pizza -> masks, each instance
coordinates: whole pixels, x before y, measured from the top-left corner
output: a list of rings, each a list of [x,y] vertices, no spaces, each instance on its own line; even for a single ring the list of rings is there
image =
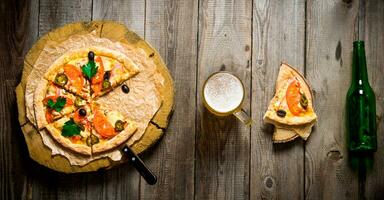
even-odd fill
[[[75,95],[60,87],[53,83],[47,81],[43,79],[39,84],[35,92],[40,95],[37,96],[36,108],[37,106],[37,125],[38,129],[44,128],[48,123],[52,123],[53,121],[62,117],[67,114],[74,112],[79,106],[85,105],[86,101],[82,97]]]
[[[134,76],[139,72],[139,67],[126,56],[118,52],[99,47],[94,47],[75,50],[61,57],[53,63],[39,83],[35,92],[34,103],[36,121],[38,129],[46,129],[51,135],[54,140],[66,148],[83,155],[89,156],[95,153],[100,153],[114,148],[122,144],[128,140],[137,129],[136,123],[123,114],[110,108],[99,104],[95,100],[111,91],[125,81]]]
[[[65,147],[78,153],[85,155],[91,155],[92,151],[91,147],[92,147],[91,127],[91,123],[89,119],[90,113],[91,113],[90,106],[86,105],[78,109],[74,112],[64,116],[61,118],[47,125],[46,124],[46,129],[50,132],[53,138],[59,143]]]
[[[305,139],[307,139],[311,131],[312,126],[318,119],[313,107],[313,96],[310,88],[306,80],[300,73],[290,66],[282,62],[276,84],[276,92],[269,105],[264,117],[264,121],[275,125],[274,141],[279,142],[279,141],[283,142],[295,139],[298,135]]]

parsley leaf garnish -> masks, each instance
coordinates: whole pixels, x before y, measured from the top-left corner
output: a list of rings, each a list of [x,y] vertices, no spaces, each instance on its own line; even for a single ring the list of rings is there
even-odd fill
[[[52,99],[48,99],[47,104],[48,108],[53,109],[58,112],[60,112],[62,110],[66,103],[66,98],[62,97],[58,97],[55,103]]]
[[[52,109],[53,109],[53,108],[55,104],[55,103],[52,99],[48,99],[47,104],[48,107]]]
[[[94,61],[89,61],[87,64],[82,66],[82,71],[89,80],[95,75],[96,75],[98,68],[97,66],[96,68],[96,65]]]
[[[70,137],[76,135],[80,135],[80,130],[81,132],[80,126],[76,124],[72,118],[70,120],[64,123],[64,126],[63,126],[61,135],[65,137]]]

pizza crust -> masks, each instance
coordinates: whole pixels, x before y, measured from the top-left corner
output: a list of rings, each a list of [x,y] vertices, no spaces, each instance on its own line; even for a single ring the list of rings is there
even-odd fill
[[[53,138],[59,143],[63,146],[75,152],[85,155],[90,156],[92,152],[91,147],[87,146],[84,144],[76,144],[72,143],[69,139],[66,138],[61,135],[61,131],[51,124],[47,124],[49,125],[46,125],[46,128]]]
[[[43,100],[45,97],[47,86],[49,82],[47,80],[43,79],[41,79],[36,89],[34,96],[34,104],[35,114],[36,124],[39,130],[47,126],[48,123],[45,116],[46,109],[43,103]]]
[[[94,144],[92,147],[92,153],[95,154],[107,151],[119,146],[124,143],[134,134],[137,129],[137,128],[134,122],[130,121],[127,121],[128,125],[127,126],[124,130],[115,136],[111,139],[103,141],[97,144]]]

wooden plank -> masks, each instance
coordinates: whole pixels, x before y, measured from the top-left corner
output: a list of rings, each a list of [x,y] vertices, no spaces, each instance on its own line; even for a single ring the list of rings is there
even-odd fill
[[[108,1],[100,0],[93,0],[93,20],[111,20],[119,22],[124,24],[131,30],[138,34],[142,37],[144,37],[144,31],[145,9],[145,1],[139,0],[126,1],[124,0],[106,0]]]
[[[358,189],[357,174],[352,171],[348,163],[348,156],[346,142],[345,112],[345,95],[350,85],[351,75],[351,67],[353,42],[356,37],[357,16],[358,10],[358,1],[350,1],[347,3],[342,1],[327,0],[323,1],[307,1],[307,35],[306,56],[307,64],[306,66],[307,78],[311,84],[315,94],[315,108],[319,117],[317,125],[309,140],[306,145],[305,152],[305,197],[309,199],[349,199],[357,197]]]
[[[27,50],[30,46],[32,41],[36,38],[37,29],[33,20],[36,20],[35,13],[31,11],[32,4],[36,1],[0,1],[0,16],[2,20],[0,24],[0,108],[1,127],[0,146],[0,199],[18,199],[25,198],[28,194],[28,172],[24,166],[29,166],[28,152],[18,122],[17,117],[16,101],[14,91],[16,85],[20,78],[23,64],[23,59]]]
[[[87,198],[94,199],[139,199],[139,187],[140,177],[133,167],[128,164],[125,164],[116,168],[101,174],[89,175],[87,178]],[[126,25],[132,30],[143,36],[144,35],[145,3],[144,1],[109,1],[93,0],[93,13],[92,18],[95,20],[110,20],[117,21]]]
[[[28,179],[27,192],[26,199],[57,199],[57,190],[58,184],[57,179],[60,174],[45,167],[40,165],[34,162],[30,164],[30,166],[27,173],[29,174]]]
[[[378,121],[377,126],[377,135],[378,149],[374,156],[374,161],[373,170],[368,172],[365,187],[365,195],[367,199],[382,199],[384,196],[384,170],[382,166],[384,162],[384,107],[383,103],[384,97],[384,90],[383,67],[384,59],[383,55],[384,43],[384,1],[377,1],[365,1],[365,5],[363,4],[365,13],[361,13],[366,16],[363,19],[364,26],[363,26],[365,35],[361,37],[365,42],[365,46],[367,62],[367,69],[368,71],[370,84],[374,91],[376,96],[376,113]]]
[[[27,173],[24,167],[28,162],[28,154],[20,129],[18,125],[16,107],[15,103],[14,88],[17,82],[13,80],[6,80],[4,81],[0,81],[0,114],[0,127],[2,127],[2,133],[0,139],[0,145],[1,149],[0,158],[0,176],[1,174],[0,185],[1,199],[19,199],[23,196],[24,188],[27,183]],[[8,66],[0,65],[2,70],[8,69]]]
[[[31,188],[33,198],[39,199],[43,198],[72,199],[84,199],[87,194],[87,187],[86,189],[87,178],[87,174],[81,174],[70,176],[54,173],[56,172],[47,173],[47,169],[35,171],[40,175],[31,177],[32,185],[32,190]],[[38,35],[41,36],[50,30],[71,22],[84,20],[87,21],[91,20],[92,6],[92,0],[58,1],[40,0],[39,9],[39,26]]]
[[[158,183],[154,186],[147,185],[144,180],[141,180],[140,189],[140,198],[145,199],[192,199],[194,192],[194,164],[195,112],[196,104],[195,100],[196,88],[196,62],[197,50],[196,46],[197,40],[197,2],[193,1],[177,1],[166,0],[162,1],[146,1],[145,39],[160,53],[171,73],[174,80],[175,88],[175,111],[164,136],[155,147],[143,155],[144,160],[157,175],[158,179]]]
[[[28,6],[27,12],[29,12],[28,21],[28,34],[26,34],[27,39],[26,40],[25,52],[22,54],[26,55],[29,50],[36,41],[37,41],[38,37],[38,25],[39,19],[38,21],[39,15],[39,0],[32,0],[28,1],[30,2]]]
[[[96,173],[92,173],[87,176],[87,182],[85,186],[86,188],[86,199],[139,199],[139,176],[135,169],[127,163],[106,171],[101,171]]]
[[[40,0],[39,9],[40,10],[39,17],[39,37],[46,33],[50,31],[51,29],[59,27],[65,24],[70,22],[83,21],[90,21],[92,12],[92,0],[74,0],[70,1],[52,0]]]
[[[304,72],[304,62],[305,20],[305,0],[298,1],[291,0],[289,1],[255,1],[253,7],[253,45],[252,68],[252,116],[255,122],[252,128],[251,139],[251,168],[250,166],[251,180],[250,184],[251,192],[251,199],[304,199],[303,189],[304,185],[303,141],[298,137],[295,141],[284,144],[273,144],[272,141],[273,126],[263,122],[263,116],[275,92],[275,83],[281,62],[289,63],[302,73]]]
[[[216,117],[210,113],[203,107],[201,93],[204,82],[210,74],[222,70],[230,71],[236,75],[243,81],[245,88],[245,100],[242,107],[250,114],[251,65],[252,9],[251,1],[226,1],[225,4],[213,1],[200,1],[199,12],[199,44],[197,98],[198,105],[196,141],[196,156],[195,199],[249,199],[249,164],[250,128],[245,126],[238,120],[232,116],[221,118]]]

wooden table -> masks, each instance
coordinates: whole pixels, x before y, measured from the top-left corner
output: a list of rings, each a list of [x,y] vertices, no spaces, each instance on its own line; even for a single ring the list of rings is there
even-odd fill
[[[357,199],[359,195],[372,199],[384,198],[384,124],[383,120],[384,106],[384,65],[384,0],[361,1],[357,0],[283,0],[257,0],[251,1],[241,0],[221,2],[209,1],[180,1],[162,0],[150,1],[56,0],[6,1],[0,2],[0,150],[0,199],[175,199]],[[69,175],[58,173],[43,167],[30,160],[17,120],[16,99],[13,91],[20,80],[24,56],[34,42],[51,29],[73,21],[88,21],[97,19],[121,21],[158,49],[170,70],[175,81],[176,97],[175,111],[165,136],[152,150],[141,156],[158,176],[158,183],[154,186],[147,185],[130,165],[126,164],[108,171]],[[359,38],[365,40],[370,83],[376,93],[378,126],[378,151],[375,155],[375,165],[366,178],[359,179],[356,173],[349,167],[345,141],[344,110],[346,92],[350,83],[352,42]],[[307,77],[315,93],[315,104],[319,120],[307,143],[300,140],[285,144],[273,145],[271,141],[272,127],[263,123],[262,117],[274,92],[274,84],[281,60],[296,66]],[[232,117],[221,119],[215,118],[203,108],[200,93],[203,82],[210,74],[220,70],[228,70],[242,78],[246,88],[246,98],[244,106],[255,122],[251,129],[245,127]]]

